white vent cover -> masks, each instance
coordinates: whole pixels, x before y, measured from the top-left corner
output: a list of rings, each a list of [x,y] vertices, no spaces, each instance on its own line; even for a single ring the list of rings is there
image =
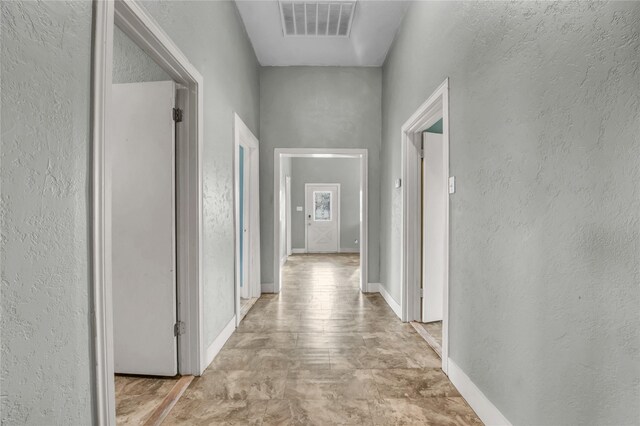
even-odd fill
[[[296,36],[329,37],[349,37],[356,4],[355,0],[335,0],[331,1],[279,1],[280,7],[283,32],[285,37]]]

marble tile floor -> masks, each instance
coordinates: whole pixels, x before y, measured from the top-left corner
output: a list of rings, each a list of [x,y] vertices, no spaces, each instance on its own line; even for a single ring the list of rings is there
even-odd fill
[[[440,359],[410,325],[401,323],[379,294],[361,294],[358,288],[359,274],[359,258],[357,254],[330,254],[326,255],[292,255],[283,268],[283,287],[280,294],[265,294],[257,301],[204,374],[194,380],[165,420],[164,425],[475,425],[482,423],[440,369]]]
[[[115,382],[116,408],[116,421],[117,425],[142,425],[147,422],[154,412],[178,381],[180,377],[170,378],[129,376],[125,375],[115,375]]]

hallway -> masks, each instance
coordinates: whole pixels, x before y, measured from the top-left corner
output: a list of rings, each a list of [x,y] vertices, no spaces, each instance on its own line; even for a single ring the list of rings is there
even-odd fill
[[[326,255],[291,255],[283,270],[283,287],[280,295],[266,294],[259,299],[202,377],[196,378],[163,424],[377,424],[481,424],[476,416],[439,368],[440,360],[409,324],[401,323],[379,294],[361,294],[358,288],[359,272],[359,258],[357,254]]]

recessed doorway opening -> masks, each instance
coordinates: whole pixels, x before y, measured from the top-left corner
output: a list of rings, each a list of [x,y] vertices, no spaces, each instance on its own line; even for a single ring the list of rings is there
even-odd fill
[[[276,149],[274,155],[274,287],[263,288],[263,292],[279,293],[282,285],[282,268],[289,254],[314,253],[359,253],[360,270],[359,285],[361,292],[367,292],[368,238],[368,201],[367,156],[369,152],[365,149]],[[292,179],[291,168],[292,161],[306,161],[313,159],[349,159],[349,167],[353,173],[349,183],[349,194],[348,201],[344,196],[346,190],[345,183],[338,184],[332,181],[332,174],[327,172],[324,180],[320,179],[321,174],[311,175],[299,181]],[[305,163],[300,167],[308,171],[312,168],[310,164]],[[353,212],[349,219],[345,219],[344,212]],[[350,222],[350,226],[345,226],[345,221]]]
[[[238,115],[235,113],[234,122],[234,195],[235,239],[236,315],[236,326],[240,323],[260,296],[261,292],[260,277],[260,221],[259,198],[259,149],[258,140]]]
[[[93,330],[95,365],[96,424],[116,424],[116,386],[122,403],[127,401],[131,388],[150,381],[167,392],[142,402],[139,398],[133,416],[145,416],[158,423],[187,387],[193,375],[200,375],[206,367],[203,343],[202,274],[202,187],[203,101],[202,92],[203,78],[155,21],[135,2],[119,0],[113,2],[96,2],[94,8],[92,86],[92,261]],[[118,58],[114,57],[114,35],[130,46],[119,73],[145,69],[150,74],[114,85],[113,72]],[[153,409],[145,414],[137,410],[142,406]],[[119,376],[117,387],[115,373],[127,374]]]
[[[448,78],[437,89],[402,126],[402,193],[403,201],[402,266],[401,273],[402,293],[401,298],[402,320],[412,322],[416,329],[442,358],[442,370],[447,374],[448,356],[448,298],[449,264],[449,193],[454,191],[453,182],[449,177],[449,119]]]

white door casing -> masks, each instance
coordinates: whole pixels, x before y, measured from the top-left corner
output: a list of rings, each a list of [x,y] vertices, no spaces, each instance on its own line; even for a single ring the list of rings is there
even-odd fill
[[[250,220],[251,218],[250,213],[252,208],[250,199],[251,189],[251,177],[250,150],[245,146],[243,146],[243,154],[244,158],[243,163],[243,189],[242,193],[243,201],[243,208],[241,213],[243,216],[243,227],[238,231],[242,233],[243,244],[242,263],[242,272],[241,297],[246,299],[251,298],[251,285],[253,277],[251,275],[251,243],[250,239],[251,233],[249,232],[251,225]]]
[[[286,221],[286,256],[290,256],[292,253],[292,247],[291,224],[292,217],[291,194],[291,177],[286,175],[285,180],[285,205],[286,213],[285,217]]]
[[[260,276],[260,220],[259,197],[259,141],[238,115],[234,113],[234,216],[235,238],[235,285],[236,289],[235,296],[236,324],[239,324],[241,317],[240,298],[259,298],[261,293]],[[244,152],[244,164],[243,229],[240,229],[240,189],[239,160],[240,146]],[[240,285],[240,235],[241,231],[244,237],[243,242],[243,270],[244,280],[242,289]]]
[[[112,230],[114,361],[116,373],[168,376],[177,375],[177,338],[174,334],[176,319],[176,277],[175,126],[173,115],[176,87],[173,81],[113,85],[112,92],[113,108],[112,159]]]
[[[423,138],[424,169],[422,187],[423,236],[422,241],[422,286],[423,290],[422,309],[422,322],[442,321],[443,317],[444,263],[445,236],[446,230],[444,204],[448,201],[447,186],[443,173],[443,155],[444,151],[442,134],[429,133],[425,132]]]
[[[340,184],[311,184],[309,183],[305,185],[305,199],[306,251],[310,253],[333,252],[339,252],[340,189]]]

